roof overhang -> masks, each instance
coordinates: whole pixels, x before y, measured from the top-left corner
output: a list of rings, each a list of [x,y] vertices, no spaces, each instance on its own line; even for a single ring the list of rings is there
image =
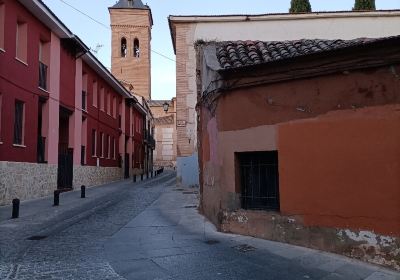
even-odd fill
[[[400,10],[379,10],[377,11],[346,11],[324,12],[300,13],[293,14],[289,13],[256,14],[254,15],[170,15],[168,19],[171,37],[175,54],[176,54],[176,24],[183,23],[190,23],[194,24],[201,23],[235,22],[262,21],[292,20],[307,19],[320,19],[322,18],[327,19],[331,18],[368,17],[400,17]]]

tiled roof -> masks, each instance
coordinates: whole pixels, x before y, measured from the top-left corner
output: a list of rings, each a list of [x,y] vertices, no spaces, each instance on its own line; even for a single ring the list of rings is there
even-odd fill
[[[330,51],[368,43],[379,40],[379,39],[358,38],[360,39],[348,40],[327,40],[315,39],[311,40],[307,39],[292,41],[272,41],[268,42],[254,41],[232,41],[220,43],[217,48],[217,57],[220,64],[223,69],[237,68],[241,67],[250,66],[289,59],[302,56]]]

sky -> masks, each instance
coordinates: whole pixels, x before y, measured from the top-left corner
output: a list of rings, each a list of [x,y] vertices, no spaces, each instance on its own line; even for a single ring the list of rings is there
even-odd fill
[[[152,29],[152,68],[152,99],[170,99],[175,96],[175,58],[167,19],[169,15],[195,15],[230,14],[258,14],[287,12],[290,5],[290,0],[192,0],[142,0],[144,4],[148,4],[152,10],[154,25]],[[48,6],[64,23],[70,30],[81,38],[86,45],[94,49],[98,44],[102,45],[97,54],[98,59],[107,67],[111,67],[111,32],[109,27],[110,23],[108,8],[116,3],[116,0],[43,0]],[[330,11],[351,10],[354,4],[354,0],[310,0],[313,11]],[[376,0],[377,9],[400,9],[400,0]],[[75,10],[71,6],[90,16],[93,20]]]

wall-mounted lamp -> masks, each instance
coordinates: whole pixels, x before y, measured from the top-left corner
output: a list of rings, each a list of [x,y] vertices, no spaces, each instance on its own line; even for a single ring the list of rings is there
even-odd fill
[[[169,108],[169,103],[167,102],[166,101],[163,105],[163,109],[165,113],[167,113]]]

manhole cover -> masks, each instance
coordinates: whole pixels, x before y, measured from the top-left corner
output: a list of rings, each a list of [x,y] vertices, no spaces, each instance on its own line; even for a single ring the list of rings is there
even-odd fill
[[[216,240],[206,240],[205,243],[209,245],[214,245],[220,243],[220,241]]]
[[[186,205],[188,206],[184,206],[184,208],[197,208],[197,206],[195,205]]]
[[[42,240],[48,237],[46,236],[32,236],[26,239],[31,240]]]
[[[251,246],[247,244],[244,244],[240,245],[232,247],[233,248],[239,251],[244,253],[252,251],[255,251],[256,249],[256,248]]]

